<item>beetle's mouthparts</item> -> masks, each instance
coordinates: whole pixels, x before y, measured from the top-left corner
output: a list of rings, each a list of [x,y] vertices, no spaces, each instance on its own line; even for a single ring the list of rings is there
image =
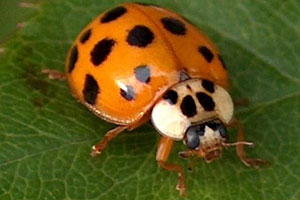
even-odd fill
[[[220,158],[221,154],[221,150],[218,149],[218,150],[211,151],[206,154],[204,158],[204,160],[208,163],[209,163],[219,158]]]

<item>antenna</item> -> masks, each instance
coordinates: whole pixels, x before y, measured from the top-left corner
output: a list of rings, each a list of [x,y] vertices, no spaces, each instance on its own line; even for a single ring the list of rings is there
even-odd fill
[[[230,147],[240,145],[246,145],[252,147],[256,146],[255,145],[253,142],[239,141],[241,142],[228,143],[224,143],[223,141],[222,146],[226,147]]]

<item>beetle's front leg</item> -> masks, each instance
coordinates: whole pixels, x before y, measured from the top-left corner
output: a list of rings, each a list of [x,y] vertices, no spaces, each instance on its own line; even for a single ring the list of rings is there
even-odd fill
[[[184,195],[185,191],[185,178],[183,168],[179,165],[175,164],[171,164],[167,163],[168,158],[172,149],[173,143],[174,141],[171,139],[166,137],[162,137],[159,143],[157,150],[156,158],[158,165],[166,170],[171,171],[177,172],[178,174],[178,182],[176,188],[180,193],[180,195]]]
[[[246,155],[244,147],[244,144],[241,143],[241,144],[236,145],[236,151],[237,155],[243,163],[247,166],[251,167],[258,168],[263,165],[265,165],[267,166],[271,164],[266,160],[258,158],[248,158]],[[245,135],[244,128],[243,124],[236,119],[234,118],[229,125],[230,127],[234,127],[238,129],[237,142],[241,142],[245,141]]]

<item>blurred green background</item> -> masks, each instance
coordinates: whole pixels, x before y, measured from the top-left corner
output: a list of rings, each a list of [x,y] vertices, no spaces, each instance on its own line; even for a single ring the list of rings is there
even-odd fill
[[[27,18],[33,13],[34,9],[35,8],[23,8],[19,6],[20,1],[21,2],[32,3],[39,1],[37,0],[0,0],[0,42],[6,39],[7,38],[17,30],[17,23],[26,21]]]

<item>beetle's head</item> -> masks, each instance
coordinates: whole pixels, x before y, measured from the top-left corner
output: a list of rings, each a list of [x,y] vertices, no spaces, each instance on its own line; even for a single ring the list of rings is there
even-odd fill
[[[152,111],[151,119],[154,126],[159,133],[174,140],[182,140],[190,150],[179,154],[183,156],[196,155],[204,158],[208,163],[220,157],[224,146],[230,146],[235,145],[226,143],[227,139],[227,133],[225,125],[232,119],[233,111],[233,102],[228,92],[222,87],[210,81],[201,79],[189,79],[175,85],[167,91],[161,100],[157,102]]]
[[[189,127],[185,133],[184,144],[190,149],[189,153],[198,155],[199,157],[203,157],[206,162],[210,162],[220,157],[222,152],[222,147],[226,144],[227,138],[227,131],[225,126],[220,120],[216,119],[202,124],[197,124]],[[186,156],[183,153],[180,154],[184,157]]]
[[[189,127],[186,132],[184,140],[184,144],[190,149],[186,151],[179,152],[179,155],[184,158],[186,158],[192,155],[196,155],[203,158],[208,163],[213,161],[221,157],[222,153],[223,147],[227,147],[239,145],[244,145],[253,146],[254,144],[250,142],[243,141],[232,143],[227,143],[228,139],[227,130],[224,124],[218,119],[214,119],[205,123],[194,125]]]

